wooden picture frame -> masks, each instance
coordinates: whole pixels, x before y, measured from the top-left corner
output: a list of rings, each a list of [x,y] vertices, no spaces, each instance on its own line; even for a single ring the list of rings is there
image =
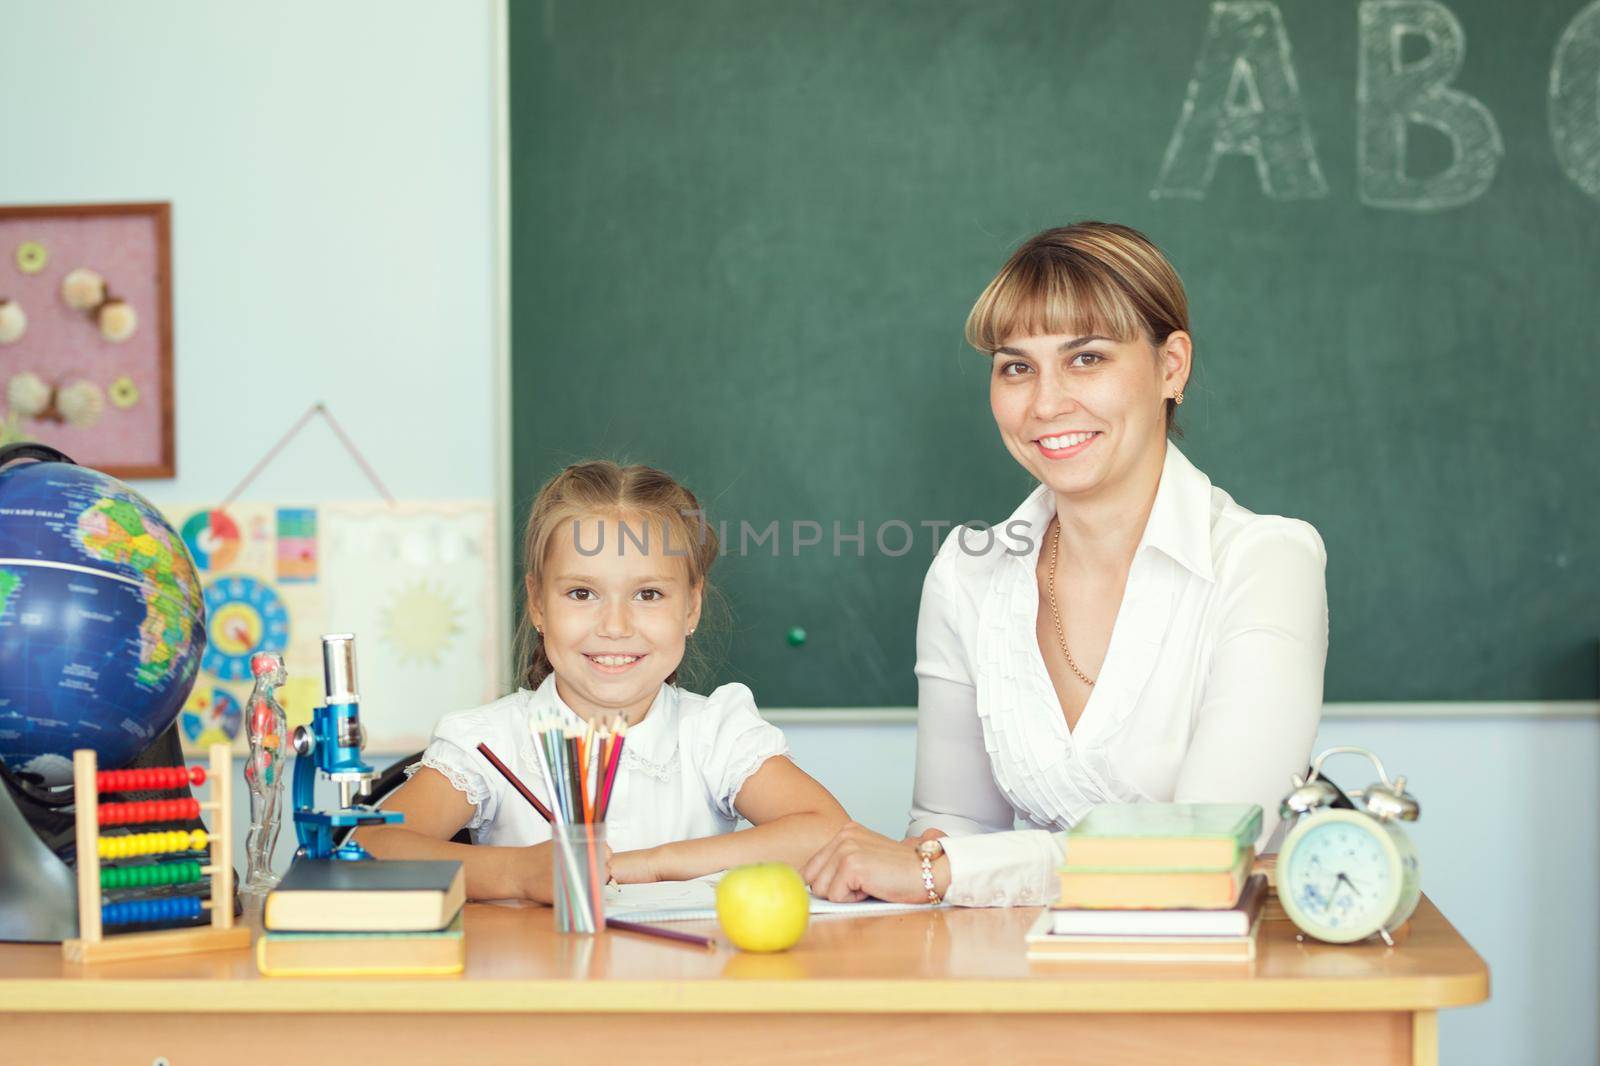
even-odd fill
[[[0,205],[0,299],[18,300],[27,318],[26,333],[10,343],[0,343],[0,416],[7,430],[58,448],[82,464],[121,478],[173,478],[176,472],[173,361],[173,274],[171,256],[171,204],[167,202]],[[82,266],[102,276],[105,302],[121,299],[134,309],[138,323],[128,338],[116,342],[102,329],[99,308],[70,308],[62,294],[62,278]],[[35,372],[50,391],[49,407],[36,416],[14,414],[8,384],[22,371]],[[64,388],[77,382],[98,388],[99,413],[91,424],[67,419],[58,403]],[[96,406],[79,391],[77,412]],[[42,249],[42,256],[24,254],[24,244]]]

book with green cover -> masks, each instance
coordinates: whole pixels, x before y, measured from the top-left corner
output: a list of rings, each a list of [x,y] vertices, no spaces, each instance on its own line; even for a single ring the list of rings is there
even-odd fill
[[[264,932],[256,942],[257,968],[266,976],[310,976],[400,974],[445,974],[462,972],[465,963],[462,917],[458,913],[452,923],[442,930],[418,932]]]
[[[1252,848],[1262,828],[1263,815],[1259,804],[1147,804],[1111,804],[1098,806],[1069,831],[1066,844],[1065,868],[1075,872],[1102,872],[1230,870],[1236,863],[1241,850]]]

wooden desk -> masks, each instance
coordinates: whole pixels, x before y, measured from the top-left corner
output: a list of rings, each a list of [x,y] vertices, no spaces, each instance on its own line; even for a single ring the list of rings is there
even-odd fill
[[[1188,965],[1028,963],[1022,939],[1037,909],[925,911],[870,918],[816,920],[799,948],[764,957],[699,949],[617,933],[595,938],[558,936],[547,908],[473,904],[466,909],[467,971],[458,978],[262,979],[244,951],[85,967],[65,965],[54,946],[0,945],[0,1024],[7,1059],[19,1062],[189,1064],[351,1053],[362,1063],[467,1062],[480,1066],[601,1055],[620,1062],[902,1063],[1041,1062],[1226,1064],[1271,1063],[1435,1063],[1437,1009],[1481,1002],[1489,992],[1485,963],[1426,898],[1396,947],[1302,944],[1273,902],[1254,963]],[[714,923],[680,923],[681,928],[714,933]]]

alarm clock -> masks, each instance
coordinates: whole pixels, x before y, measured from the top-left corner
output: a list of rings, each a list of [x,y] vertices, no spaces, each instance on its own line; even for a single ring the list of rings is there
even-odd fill
[[[1403,775],[1391,781],[1376,754],[1359,747],[1333,747],[1317,755],[1306,777],[1293,776],[1293,790],[1285,797],[1279,812],[1292,826],[1282,844],[1276,864],[1277,895],[1287,915],[1305,935],[1330,943],[1352,943],[1376,935],[1392,946],[1392,933],[1412,915],[1420,899],[1420,868],[1416,848],[1400,823],[1416,820],[1421,810],[1415,798],[1405,791]],[[1380,780],[1360,795],[1358,809],[1333,807],[1340,792],[1320,774],[1325,759],[1339,753],[1364,754],[1375,764]]]

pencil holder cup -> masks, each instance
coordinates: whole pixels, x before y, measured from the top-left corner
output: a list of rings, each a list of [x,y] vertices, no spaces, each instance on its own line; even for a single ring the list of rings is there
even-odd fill
[[[604,888],[607,878],[606,832],[604,823],[557,823],[553,825],[553,901],[557,930],[563,933],[594,934],[604,927]]]

